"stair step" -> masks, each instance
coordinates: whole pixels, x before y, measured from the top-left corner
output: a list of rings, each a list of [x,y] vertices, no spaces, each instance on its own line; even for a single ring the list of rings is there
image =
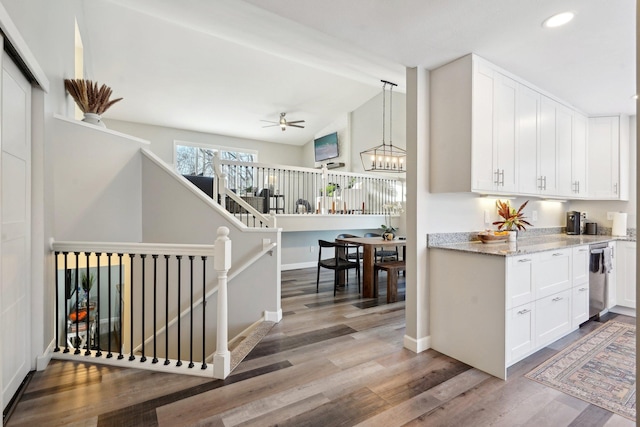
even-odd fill
[[[231,350],[231,361],[230,366],[232,372],[260,341],[268,334],[275,324],[275,322],[269,321],[264,321],[255,328]]]

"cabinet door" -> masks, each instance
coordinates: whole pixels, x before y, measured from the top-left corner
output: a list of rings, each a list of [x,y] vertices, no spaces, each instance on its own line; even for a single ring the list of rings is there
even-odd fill
[[[616,305],[632,308],[636,308],[636,242],[617,242],[616,265],[617,276],[616,277]]]
[[[494,110],[494,155],[497,161],[498,183],[497,190],[501,192],[512,192],[516,191],[516,147],[515,143],[516,139],[516,97],[517,83],[513,80],[501,74],[496,73],[495,85]]]
[[[508,262],[507,283],[507,309],[519,306],[523,304],[528,303],[534,300],[533,265],[533,256],[510,257]]]
[[[572,249],[564,249],[562,250],[543,252],[539,254],[535,266],[534,274],[536,298],[542,298],[570,288],[571,286],[571,275]]]
[[[572,129],[572,196],[581,198],[587,196],[587,121],[586,117],[574,112],[573,116]]]
[[[587,282],[572,288],[572,309],[571,314],[572,318],[571,323],[571,328],[574,329],[589,319],[589,286]]]
[[[605,199],[617,197],[618,189],[618,182],[617,177],[618,173],[619,123],[619,117],[597,117],[595,118],[589,118],[588,124],[589,128],[588,145],[588,159],[589,169],[588,173],[589,187],[589,197],[594,198]]]
[[[589,263],[590,259],[589,248],[588,246],[582,246],[573,248],[572,259],[572,283],[575,287],[577,284],[588,283],[589,279]]]
[[[537,194],[543,190],[543,180],[541,176],[538,172],[538,163],[539,128],[538,123],[540,107],[540,94],[523,85],[518,85],[517,114],[516,118],[517,124],[517,153],[518,158],[517,169],[518,193],[529,194]],[[555,164],[555,153],[552,160]]]
[[[540,117],[539,121],[540,129],[540,134],[538,147],[538,174],[536,183],[539,189],[541,194],[558,195],[557,180],[557,173],[558,169],[557,158],[558,154],[556,120],[556,111],[559,106],[558,103],[546,97],[541,96],[540,105]]]
[[[540,348],[552,342],[565,334],[571,330],[571,290],[567,290],[536,300],[535,305],[535,310],[536,314],[535,319],[536,345]]]
[[[472,191],[494,191],[498,181],[496,161],[494,155],[493,119],[494,115],[494,88],[495,72],[483,63],[473,62],[472,99]]]
[[[556,130],[558,175],[557,186],[557,194],[564,197],[571,197],[575,196],[574,189],[577,188],[574,183],[572,171],[573,167],[572,148],[573,144],[572,140],[573,128],[573,112],[567,108],[557,104],[555,109],[556,113]]]
[[[508,311],[507,360],[507,366],[508,366],[518,361],[529,353],[535,349],[535,330],[534,303],[528,303],[514,308]]]

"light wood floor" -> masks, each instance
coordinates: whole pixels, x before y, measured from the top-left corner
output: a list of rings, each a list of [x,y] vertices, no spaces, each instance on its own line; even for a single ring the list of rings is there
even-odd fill
[[[378,300],[360,298],[352,275],[350,288],[333,297],[332,273],[322,273],[321,293],[315,294],[315,269],[282,272],[282,303],[284,317],[225,381],[69,362],[52,361],[46,371],[35,373],[7,426],[186,426],[190,425],[211,426],[350,426],[354,425],[387,426],[609,426],[633,426],[632,422],[612,413],[527,379],[522,376],[568,344],[599,325],[593,322],[512,367],[506,383],[432,350],[415,354],[403,348],[404,324],[404,302],[386,305],[384,295]],[[404,300],[404,278],[399,279],[399,298]],[[634,322],[632,318],[621,316],[615,320]]]

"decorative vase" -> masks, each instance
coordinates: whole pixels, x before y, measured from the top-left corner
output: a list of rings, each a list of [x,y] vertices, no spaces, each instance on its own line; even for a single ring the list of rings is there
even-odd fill
[[[508,232],[508,241],[511,242],[516,242],[517,238],[517,231],[514,231],[512,230]]]
[[[383,240],[391,241],[392,240],[395,238],[395,234],[392,232],[386,231],[388,232],[384,232],[382,235]]]
[[[84,113],[84,117],[82,121],[88,123],[101,127],[106,128],[106,126],[102,120],[100,115],[93,113]]]

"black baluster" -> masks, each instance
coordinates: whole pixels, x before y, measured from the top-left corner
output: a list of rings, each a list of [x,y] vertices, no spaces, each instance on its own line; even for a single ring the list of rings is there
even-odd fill
[[[182,256],[178,255],[176,257],[178,261],[178,292],[177,294],[178,298],[177,305],[178,309],[177,311],[178,315],[177,322],[177,336],[178,340],[177,345],[177,359],[176,366],[182,366],[181,355],[181,295],[181,262]]]
[[[207,369],[206,358],[206,344],[205,340],[206,336],[206,302],[206,263],[207,257],[202,255],[203,273],[202,271],[203,283],[203,292],[202,315],[202,364],[201,369]]]
[[[190,356],[190,362],[188,366],[190,368],[194,368],[193,357],[193,283],[194,277],[193,270],[193,266],[194,256],[189,256],[190,264],[190,334],[189,343],[190,353],[189,358]]]
[[[57,250],[54,254],[55,258],[55,293],[56,291],[55,302],[56,306],[55,307],[55,344],[54,352],[60,352],[59,341],[59,320],[60,322],[59,310],[59,263],[58,259],[59,253]],[[66,268],[65,270],[65,299],[66,297]]]
[[[90,276],[89,259],[91,252],[85,252],[86,272],[86,281],[83,285],[83,291],[86,284],[87,289],[85,290],[87,299],[86,304],[87,315],[85,316],[86,322],[86,350],[84,354],[85,356],[92,355],[90,350],[91,346],[91,340],[90,319],[91,315],[90,304],[90,285],[91,283]]]
[[[69,330],[68,332],[69,322],[69,314],[67,314],[68,307],[67,306],[66,297],[67,281],[66,283],[67,278],[68,260],[67,261],[68,256],[68,252],[63,252],[64,258],[65,282],[65,311],[64,309],[65,317],[64,323],[65,331],[65,348],[63,353],[69,353],[69,342],[68,338]],[[69,275],[69,281],[70,281],[68,285],[70,289],[73,284],[71,282],[71,278]]]
[[[118,340],[120,344],[118,359],[120,360],[124,358],[124,356],[122,352],[123,348],[122,341],[122,329],[123,323],[122,319],[124,307],[123,306],[123,298],[122,293],[124,292],[123,273],[123,267],[122,260],[123,254],[118,252],[119,266],[119,284],[120,288],[118,306],[119,304],[119,320],[118,318],[119,326],[119,330],[120,336]]]
[[[111,268],[112,266],[111,261],[112,253],[107,253],[108,261],[108,349],[107,358],[112,358],[111,345],[112,338],[111,333],[112,327],[111,323],[112,319],[111,305],[112,299],[111,291],[112,283]]]
[[[145,277],[146,265],[145,261],[146,257],[146,254],[141,254],[141,267],[142,271],[141,292],[142,310],[141,329],[141,337],[142,345],[141,349],[142,353],[142,356],[140,360],[141,363],[145,362],[147,359],[145,355],[145,302],[145,294],[146,282]]]
[[[166,281],[165,296],[165,358],[164,365],[170,365],[169,356],[169,261],[170,255],[164,255],[165,259],[165,277]]]
[[[129,254],[130,260],[130,355],[128,359],[130,361],[136,360],[133,354],[133,350],[134,320],[133,316],[134,316],[134,281],[134,260],[135,254]]]
[[[95,357],[102,357],[101,347],[100,334],[100,300],[101,280],[100,275],[101,263],[100,265],[101,257],[101,253],[96,252],[97,262],[97,299],[95,315],[96,329],[97,345]]]
[[[157,354],[157,299],[157,261],[158,255],[152,255],[153,259],[153,356],[152,363],[158,363]]]
[[[79,318],[79,256],[80,252],[74,252],[76,264],[75,265],[75,282],[76,296],[76,300],[75,313],[76,311],[75,323],[76,337],[74,354],[80,354],[81,352],[79,348],[80,341],[79,340],[79,327],[80,323]]]

